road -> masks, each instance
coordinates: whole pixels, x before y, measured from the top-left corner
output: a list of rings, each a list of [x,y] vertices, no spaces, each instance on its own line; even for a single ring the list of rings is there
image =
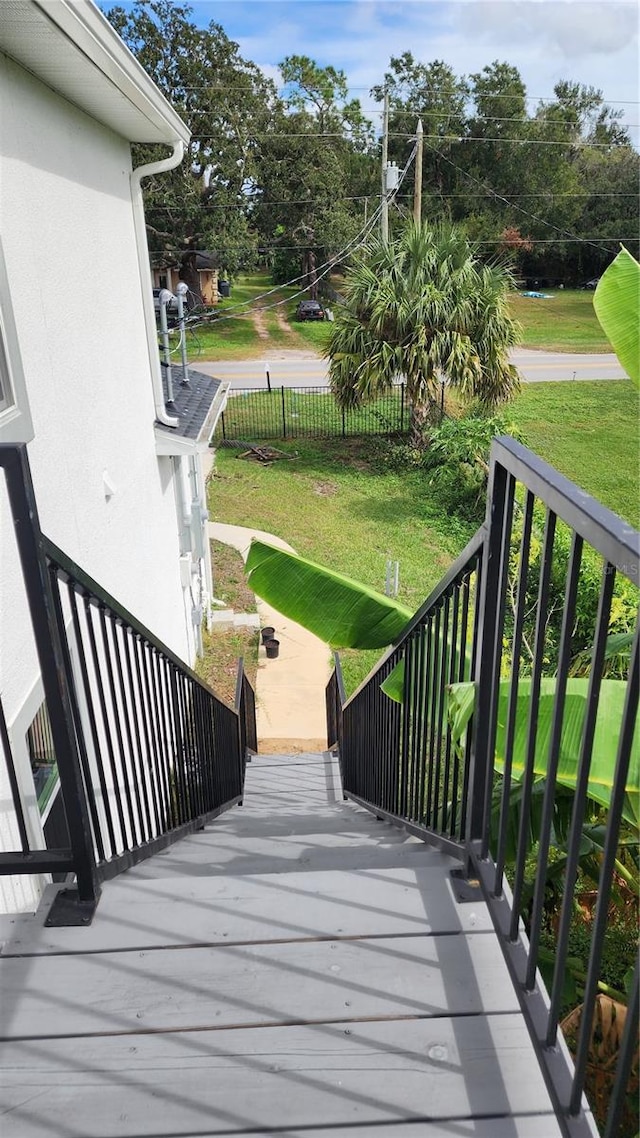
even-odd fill
[[[194,369],[231,382],[232,387],[262,389],[266,388],[265,363],[268,363],[271,385],[279,387],[312,386],[327,387],[327,361],[321,358],[300,353],[298,358],[241,361],[207,362],[193,361]],[[614,354],[575,354],[516,349],[512,354],[512,362],[517,365],[525,382],[609,379],[622,379],[627,377]]]

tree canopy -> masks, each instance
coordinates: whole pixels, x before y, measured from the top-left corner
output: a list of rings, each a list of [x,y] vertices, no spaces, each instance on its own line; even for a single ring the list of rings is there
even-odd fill
[[[230,273],[261,263],[272,268],[276,281],[305,275],[312,286],[319,266],[344,257],[343,251],[359,241],[380,195],[380,124],[373,125],[349,90],[348,76],[332,65],[322,66],[305,55],[287,55],[280,60],[278,86],[244,55],[218,22],[198,27],[191,7],[168,0],[136,0],[131,8],[111,7],[106,16],[192,130],[192,140],[181,168],[144,183],[150,248],[158,256],[176,260],[186,281],[196,283],[195,252],[203,249],[216,255],[220,269]],[[501,250],[523,278],[580,283],[601,273],[616,255],[621,238],[637,258],[637,190],[640,165],[620,112],[608,107],[600,91],[567,78],[557,82],[552,97],[535,105],[516,66],[497,59],[471,75],[459,75],[445,60],[422,61],[408,50],[395,57],[372,94],[380,102],[386,89],[390,104],[389,159],[403,167],[411,154],[418,117],[424,124],[423,217],[461,222],[487,261]],[[410,174],[391,212],[391,230],[411,208]],[[163,154],[161,148],[135,147],[135,163]]]

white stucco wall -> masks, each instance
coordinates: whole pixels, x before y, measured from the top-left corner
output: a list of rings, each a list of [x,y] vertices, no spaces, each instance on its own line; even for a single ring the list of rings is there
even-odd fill
[[[129,185],[130,145],[58,96],[0,54],[0,227],[35,434],[28,448],[43,531],[177,653],[190,661],[194,656],[180,580],[176,509],[170,459],[155,456],[153,428],[154,412]],[[9,724],[21,737],[23,709],[39,673],[12,538],[8,532],[4,488],[0,487],[2,542],[0,552],[0,690]],[[106,473],[116,493],[107,501],[103,479]],[[6,803],[6,787],[0,778],[0,811]]]

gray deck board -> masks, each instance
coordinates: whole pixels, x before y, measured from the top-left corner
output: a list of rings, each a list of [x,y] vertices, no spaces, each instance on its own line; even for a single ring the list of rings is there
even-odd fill
[[[336,937],[448,933],[492,928],[485,904],[456,905],[447,874],[454,862],[424,848],[425,864],[387,869],[202,877],[141,880],[127,874],[106,885],[92,925],[88,929],[44,928],[41,916],[17,916],[3,949],[4,954],[104,951],[123,949]]]
[[[526,1114],[548,1110],[548,1098],[541,1074],[532,1057],[528,1032],[517,1014],[422,1021],[397,1021],[354,1024],[348,1029],[333,1025],[270,1027],[239,1030],[3,1043],[10,1066],[7,1090],[9,1108],[37,1093],[41,1100],[27,1104],[31,1118],[24,1124],[19,1110],[13,1113],[13,1138],[36,1134],[32,1116],[42,1110],[42,1134],[65,1134],[65,1138],[105,1138],[162,1133],[181,1135],[274,1127],[324,1125],[416,1119],[456,1119],[477,1115]]]
[[[5,1038],[118,1031],[170,1030],[268,1023],[394,1016],[423,1016],[518,1011],[518,1003],[501,956],[496,953],[492,937],[453,936],[233,946],[184,950],[180,960],[180,975],[176,975],[175,953],[163,951],[89,954],[85,956],[45,957],[34,972],[33,957],[6,960],[0,974],[1,1036]]]
[[[561,1138],[558,1126],[484,903],[456,904],[448,873],[458,863],[341,799],[337,763],[322,756],[264,757],[249,764],[244,806],[107,885],[90,929],[46,929],[42,911],[4,922],[0,977],[0,1133],[22,1138],[198,1138],[237,1134],[283,1134],[322,1138]]]

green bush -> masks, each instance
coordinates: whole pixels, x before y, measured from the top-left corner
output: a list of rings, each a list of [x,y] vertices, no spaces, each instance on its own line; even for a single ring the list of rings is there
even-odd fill
[[[484,516],[489,467],[489,459],[492,440],[499,435],[510,435],[522,440],[519,430],[503,416],[490,416],[471,415],[460,419],[448,419],[431,431],[427,447],[424,452],[422,464],[429,473],[429,483],[443,508],[468,520],[481,522]]]

